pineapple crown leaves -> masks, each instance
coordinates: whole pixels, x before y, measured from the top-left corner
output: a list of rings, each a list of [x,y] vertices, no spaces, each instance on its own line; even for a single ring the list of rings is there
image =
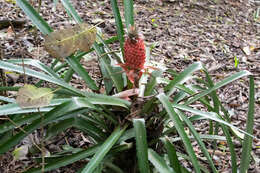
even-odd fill
[[[138,33],[138,28],[134,25],[130,25],[128,29],[128,38],[133,42],[137,42],[138,38],[140,38],[140,35]]]

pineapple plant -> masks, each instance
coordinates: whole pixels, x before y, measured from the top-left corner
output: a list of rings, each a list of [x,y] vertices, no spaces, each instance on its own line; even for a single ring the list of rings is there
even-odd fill
[[[160,75],[163,73],[152,73],[146,84],[139,88],[140,78],[151,67],[145,66],[146,54],[144,41],[134,25],[133,14],[133,0],[127,0],[123,1],[125,8],[126,27],[130,25],[125,42],[123,36],[123,26],[116,0],[110,0],[116,20],[117,30],[122,32],[114,39],[103,40],[103,38],[93,44],[93,49],[87,50],[90,52],[77,52],[73,50],[71,55],[65,58],[65,62],[57,65],[57,59],[50,68],[39,61],[28,59],[24,62],[22,60],[8,61],[0,60],[0,69],[10,70],[35,77],[43,81],[55,84],[55,88],[50,85],[54,95],[53,99],[47,107],[24,109],[8,97],[0,97],[4,104],[0,106],[0,116],[9,117],[1,120],[0,129],[0,154],[5,154],[21,144],[25,137],[44,126],[47,134],[42,133],[42,151],[50,149],[46,141],[55,141],[60,132],[78,130],[82,136],[82,145],[74,146],[67,150],[60,148],[46,156],[43,151],[42,158],[38,157],[40,152],[36,153],[29,153],[35,158],[35,167],[29,167],[22,171],[29,173],[56,170],[81,160],[84,165],[79,171],[84,173],[99,172],[136,172],[144,173],[153,172],[188,172],[187,165],[195,172],[218,172],[213,160],[204,143],[211,143],[206,139],[202,141],[201,136],[192,125],[196,121],[210,121],[211,129],[216,128],[211,123],[215,121],[216,127],[223,130],[232,156],[232,171],[237,172],[236,154],[231,139],[236,138],[234,129],[252,137],[249,126],[246,133],[232,125],[228,119],[228,113],[220,103],[215,91],[219,88],[237,79],[251,74],[246,71],[238,72],[215,84],[206,70],[201,63],[194,63],[180,73],[175,73],[169,69],[165,72],[169,77]],[[116,95],[123,92],[127,84],[123,81],[124,76],[118,72],[122,69],[111,62],[115,56],[110,55],[111,51],[109,44],[119,40],[124,61],[119,63],[126,73],[127,77],[134,87],[145,91],[144,97],[136,97],[129,99],[120,99]],[[26,0],[18,0],[17,3],[27,14],[44,35],[50,34],[52,30],[47,23],[30,5]],[[80,62],[81,57],[94,50],[99,58],[100,72],[102,77],[98,80],[92,77]],[[71,85],[70,80],[75,71],[88,86],[88,91],[79,89]],[[207,167],[203,166],[201,161],[196,156],[191,140],[196,140],[208,163]],[[69,1],[63,0],[63,4],[70,16],[73,16],[77,24],[82,22]],[[192,78],[198,79],[204,87],[199,88],[194,85],[187,85],[185,82]],[[254,99],[253,77],[250,77],[250,99]],[[43,72],[37,71],[30,67],[21,68],[22,63],[29,64],[38,68]],[[192,73],[196,71],[203,73],[206,77],[203,81],[197,76]],[[200,103],[204,108],[199,110],[191,106],[195,101]],[[64,79],[57,73],[61,69],[67,69]],[[211,140],[218,140],[215,134],[207,134]],[[246,152],[242,158],[248,159],[250,152]],[[105,87],[106,92],[101,95],[101,87]],[[242,150],[247,151],[251,149],[250,144]],[[15,87],[9,87],[5,90],[15,90]],[[253,113],[250,113],[248,119],[252,120]],[[249,164],[243,161],[245,169]],[[226,115],[221,117],[220,111]],[[56,85],[62,89],[56,90]],[[96,85],[99,80],[101,85]],[[245,142],[250,142],[251,138]],[[193,117],[189,117],[192,113]]]

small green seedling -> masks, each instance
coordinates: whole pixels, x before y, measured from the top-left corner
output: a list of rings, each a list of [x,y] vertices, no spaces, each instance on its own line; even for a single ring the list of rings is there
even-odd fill
[[[239,63],[239,60],[236,55],[234,58],[235,66],[235,68],[237,68]]]

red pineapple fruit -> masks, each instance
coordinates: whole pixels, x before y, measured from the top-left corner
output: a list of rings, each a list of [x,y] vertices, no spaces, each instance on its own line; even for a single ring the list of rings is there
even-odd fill
[[[143,39],[139,36],[137,31],[135,27],[134,26],[130,26],[128,36],[124,44],[124,56],[125,62],[128,66],[129,69],[134,70],[141,70],[144,68],[145,58],[145,47]]]
[[[142,74],[142,70],[144,70],[145,58],[145,47],[143,39],[141,38],[136,29],[133,25],[129,29],[128,36],[124,44],[124,57],[125,63],[119,65],[123,68],[127,75],[129,80],[134,84],[134,86],[135,88],[138,84],[138,82]]]

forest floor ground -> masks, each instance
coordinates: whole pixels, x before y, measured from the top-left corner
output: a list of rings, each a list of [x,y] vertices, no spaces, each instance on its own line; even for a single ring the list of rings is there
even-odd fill
[[[256,18],[255,15],[257,8],[253,1],[245,0],[171,0],[167,1],[153,0],[135,0],[135,19],[140,31],[143,35],[147,46],[155,45],[151,55],[151,61],[163,64],[168,68],[172,68],[178,72],[182,71],[186,67],[196,61],[203,62],[216,82],[236,72],[243,70],[249,70],[255,77],[256,98],[255,111],[254,135],[260,139],[260,17]],[[0,28],[0,45],[3,50],[3,58],[7,59],[24,57],[38,59],[45,63],[50,64],[51,58],[43,49],[42,45],[43,41],[42,35],[34,30],[31,23],[22,11],[14,4],[0,0],[0,20],[6,18],[14,20],[21,19],[25,20],[25,24],[20,28],[16,28],[15,32],[15,36],[9,36],[5,38],[4,33],[8,33],[8,28]],[[232,115],[232,123],[241,129],[245,129],[248,106],[249,83],[248,78],[242,78],[218,90],[217,92],[222,102]],[[84,21],[92,25],[102,22],[99,26],[107,36],[112,36],[116,35],[116,27],[109,0],[79,0],[73,2],[73,4]],[[51,0],[42,1],[40,9],[40,13],[50,26],[57,29],[69,25],[73,22],[60,3],[55,5]],[[230,171],[230,154],[221,146],[215,154],[214,160],[219,162],[220,172]],[[260,145],[260,141],[254,140],[252,154],[256,158],[256,162],[251,164],[250,168],[250,172],[260,172],[260,149],[256,147]],[[207,133],[208,129],[208,124],[197,124],[197,128],[200,133]],[[19,83],[19,78],[17,79],[9,79],[9,85]],[[239,142],[236,143],[237,152],[241,152],[241,146]],[[73,166],[65,168],[69,172],[73,172]],[[234,59],[240,60],[236,68]],[[123,11],[122,2],[120,0],[120,10]],[[20,167],[23,163],[20,162],[15,166]],[[34,5],[37,9],[38,4],[34,0]]]

